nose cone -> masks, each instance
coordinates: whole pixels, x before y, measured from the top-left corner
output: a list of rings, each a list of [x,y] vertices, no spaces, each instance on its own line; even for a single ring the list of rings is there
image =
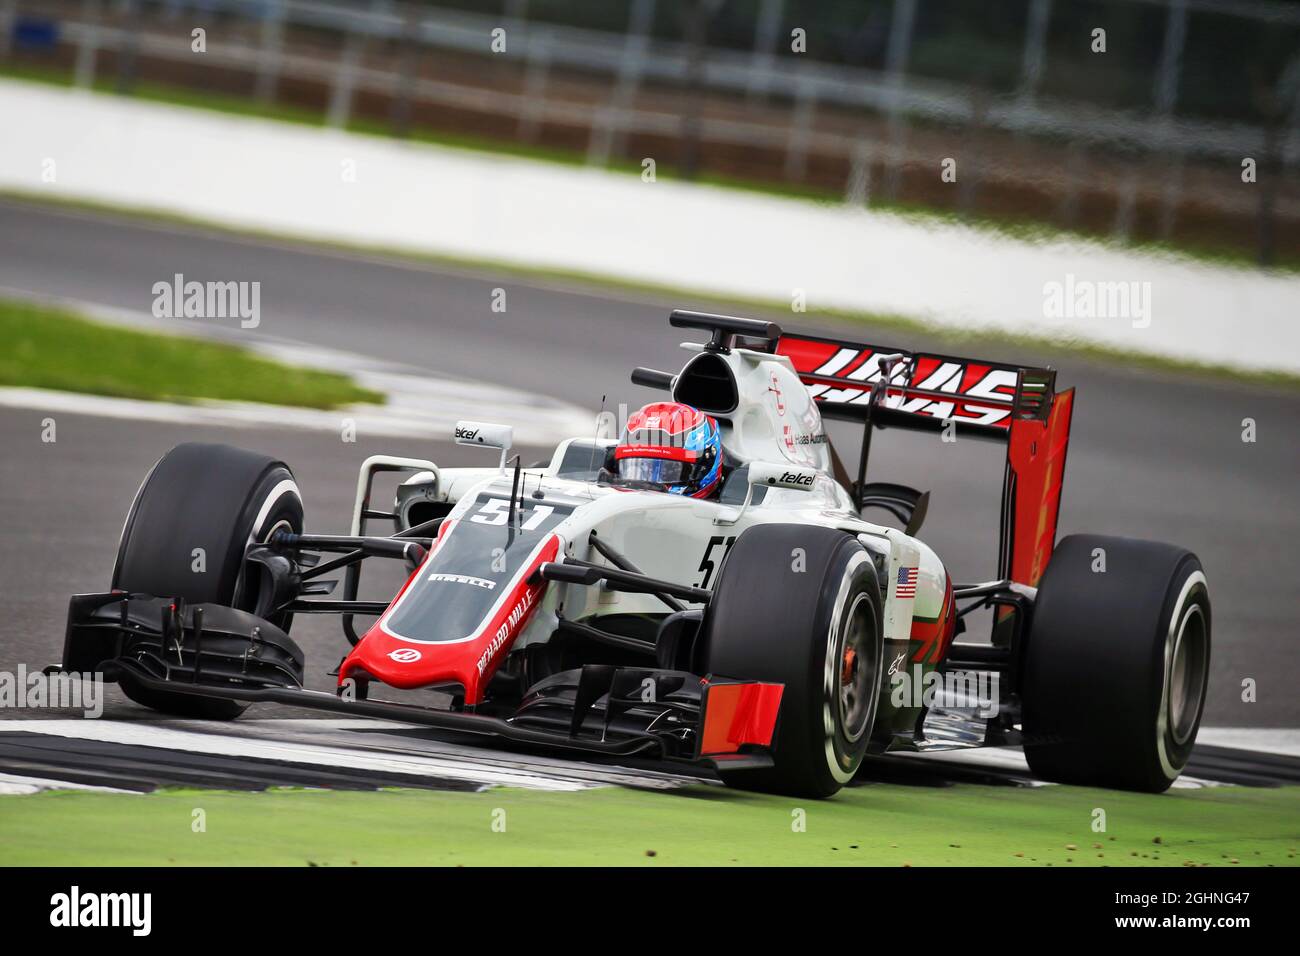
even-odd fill
[[[559,555],[560,540],[550,534],[529,553],[528,559],[495,578],[452,570],[453,554],[442,547],[417,571],[399,597],[345,659],[339,671],[339,683],[362,676],[402,689],[411,689],[454,682],[463,686],[467,705],[481,703],[484,687],[541,601],[547,582],[528,583],[539,566]]]
[[[360,671],[370,678],[397,688],[412,689],[447,680],[459,680],[459,672],[449,666],[451,659],[446,646],[433,644],[420,646],[400,640],[382,631],[377,626],[372,628],[351,652],[340,669],[340,682]]]

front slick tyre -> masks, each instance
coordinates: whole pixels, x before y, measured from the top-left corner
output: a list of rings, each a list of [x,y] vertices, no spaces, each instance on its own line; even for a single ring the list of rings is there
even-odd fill
[[[256,606],[255,582],[244,578],[244,554],[249,543],[262,542],[278,529],[301,533],[303,526],[303,503],[292,473],[283,462],[260,454],[221,444],[186,443],[174,447],[158,461],[139,488],[124,527],[111,586],[128,592],[182,598],[188,603],[213,603],[252,611]],[[249,705],[237,701],[170,693],[138,686],[126,678],[121,687],[128,698],[144,706],[178,716],[225,720],[237,718]],[[286,615],[270,622],[288,631],[289,620]],[[203,565],[193,564],[198,553],[203,555]]]
[[[883,646],[880,590],[874,566],[866,550],[849,534],[833,529],[785,524],[765,524],[741,533],[724,561],[703,626],[707,673],[739,679],[773,682],[784,686],[772,752],[774,767],[723,773],[725,782],[736,787],[814,798],[832,796],[854,776],[866,751],[880,695]]]
[[[1207,581],[1197,557],[1185,549],[1162,543],[1093,535],[1072,535],[1059,542],[1040,583],[1025,651],[1022,682],[1024,749],[1031,770],[1039,777],[1065,783],[1151,792],[1166,791],[1186,765],[1194,745],[1204,704],[1209,672],[1211,620]]]

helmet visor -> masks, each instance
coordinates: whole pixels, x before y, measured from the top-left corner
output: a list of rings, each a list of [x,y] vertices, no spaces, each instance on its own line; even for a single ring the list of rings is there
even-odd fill
[[[677,460],[642,457],[620,458],[617,463],[617,475],[622,481],[639,482],[665,487],[686,483],[689,469],[689,463]]]

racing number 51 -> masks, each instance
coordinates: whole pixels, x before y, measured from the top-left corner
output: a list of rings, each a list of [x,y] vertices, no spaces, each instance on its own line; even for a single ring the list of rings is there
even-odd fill
[[[724,547],[722,558],[724,559],[736,540],[735,536],[714,536],[709,539],[698,570],[703,573],[703,578],[695,587],[707,589],[716,567],[712,557],[714,550],[720,545]]]
[[[493,525],[505,525],[508,519],[510,503],[507,499],[494,499],[487,500],[479,509],[477,513],[470,516],[470,520],[477,523]],[[546,505],[536,505],[531,511],[521,508],[521,513],[527,513],[528,517],[520,526],[521,530],[528,531],[534,530],[550,515],[555,511],[554,507]]]

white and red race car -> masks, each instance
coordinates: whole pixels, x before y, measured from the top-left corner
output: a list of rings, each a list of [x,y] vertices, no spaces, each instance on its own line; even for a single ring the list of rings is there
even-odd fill
[[[232,719],[253,702],[274,702],[398,720],[612,759],[639,756],[708,764],[735,786],[828,797],[854,777],[868,752],[1021,743],[1035,773],[1054,780],[1154,791],[1167,789],[1188,760],[1198,729],[1209,671],[1210,609],[1206,580],[1196,555],[1172,545],[1090,535],[1055,536],[1074,391],[1056,391],[1054,371],[787,334],[770,322],[675,311],[671,324],[707,333],[677,374],[637,368],[632,381],[660,388],[720,422],[725,465],[722,493],[713,501],[620,486],[605,467],[616,438],[608,430],[563,441],[546,464],[522,468],[505,425],[463,422],[455,440],[500,452],[495,466],[457,469],[422,460],[377,455],[362,466],[349,536],[304,533],[302,500],[289,467],[275,459],[223,445],[181,444],[154,465],[129,509],[109,592],[73,597],[61,670],[104,673],[138,703],[173,714]],[[929,494],[867,479],[871,434],[878,427],[922,429],[993,440],[1007,445],[998,581],[954,585],[941,558],[918,537]],[[288,634],[295,615],[338,613],[352,648],[338,669],[335,694],[304,689],[304,652]],[[389,602],[358,599],[361,566],[374,557],[408,562],[410,578]],[[822,417],[848,419],[863,427],[855,478],[828,440]],[[409,472],[390,511],[371,507],[372,479],[383,470]],[[992,632],[984,642],[958,641],[970,611],[992,607]],[[376,521],[391,523],[391,534],[369,533]]]

